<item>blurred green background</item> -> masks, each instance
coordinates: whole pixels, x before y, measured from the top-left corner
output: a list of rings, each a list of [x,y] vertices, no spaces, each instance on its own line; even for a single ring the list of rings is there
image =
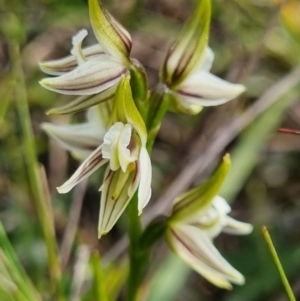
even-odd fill
[[[286,300],[280,280],[261,234],[261,225],[267,225],[296,296],[300,299],[300,136],[277,133],[280,126],[300,130],[300,0],[212,0],[213,10],[209,43],[215,54],[213,73],[230,81],[243,83],[248,89],[240,98],[219,107],[207,108],[198,116],[167,114],[152,154],[154,173],[153,181],[154,195],[151,203],[145,211],[146,219],[151,209],[163,212],[166,190],[184,170],[188,175],[188,168],[199,157],[197,174],[193,174],[193,181],[187,180],[189,186],[207,179],[225,152],[232,154],[233,167],[221,193],[232,205],[232,217],[254,224],[254,233],[246,237],[221,236],[215,241],[219,250],[230,263],[246,276],[246,284],[229,292],[215,288],[173,256],[161,240],[154,247],[151,266],[141,290],[140,299],[149,301],[198,300],[239,301]],[[57,241],[64,260],[64,289],[72,300],[72,280],[74,268],[84,244],[88,250],[99,250],[107,270],[105,283],[116,295],[126,276],[126,266],[123,253],[122,219],[109,235],[97,241],[97,224],[99,205],[99,187],[101,172],[92,176],[87,187],[82,186],[72,194],[58,195],[55,189],[75,170],[78,163],[40,130],[40,123],[46,121],[62,124],[83,119],[84,115],[68,116],[46,116],[45,111],[68,102],[71,98],[43,89],[37,82],[44,76],[37,66],[39,61],[59,58],[68,54],[71,47],[71,38],[80,28],[87,28],[89,32],[85,45],[96,42],[89,23],[87,1],[79,0],[14,0],[0,1],[0,214],[0,218],[19,259],[36,287],[48,301],[48,275],[46,249],[37,215],[37,209],[28,190],[29,181],[22,140],[22,123],[17,109],[19,96],[24,94],[22,80],[15,80],[13,43],[19,44],[27,96],[39,162],[45,167],[51,196]],[[146,68],[150,87],[154,86],[170,40],[174,38],[193,10],[197,0],[112,0],[103,2],[111,12],[132,33],[133,43],[132,56],[140,60]],[[87,284],[80,289],[86,300],[94,300]],[[81,192],[85,197],[75,200]],[[90,276],[88,272],[85,281],[89,281]],[[107,264],[113,259],[114,265]]]

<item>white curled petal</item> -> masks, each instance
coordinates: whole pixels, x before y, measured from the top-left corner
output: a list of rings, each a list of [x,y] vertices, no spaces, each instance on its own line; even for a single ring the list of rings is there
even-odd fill
[[[245,91],[245,87],[240,84],[233,84],[221,79],[216,76],[204,71],[199,71],[201,72],[196,72],[189,76],[176,90],[177,94],[184,98],[182,99],[191,104],[195,104],[203,106],[214,106],[222,104],[227,102],[235,98],[239,95]]]
[[[41,126],[44,131],[51,137],[57,141],[63,148],[73,153],[77,157],[81,159],[85,159],[89,155],[101,144],[102,140],[102,135],[97,132],[95,128],[88,123],[84,123],[75,125],[56,125],[49,123],[43,123]]]
[[[93,151],[91,155],[87,157],[71,177],[68,181],[67,181],[61,186],[57,188],[58,192],[61,193],[66,193],[70,191],[73,187],[85,179],[95,171],[107,162],[107,160],[102,157],[102,145],[101,145],[94,151]]]
[[[110,161],[110,166],[111,170],[116,171],[120,166],[118,152],[118,141],[121,133],[124,127],[124,124],[120,122],[117,122],[108,130],[104,137],[103,150],[103,158],[111,160]]]
[[[206,47],[203,57],[199,63],[198,63],[196,68],[195,69],[196,71],[194,72],[201,71],[205,71],[209,72],[212,67],[212,66],[214,59],[214,53],[210,47]]]
[[[120,135],[118,143],[118,155],[120,166],[123,172],[126,172],[128,166],[131,162],[136,161],[137,158],[133,156],[132,158],[131,155],[129,148],[128,150],[132,134],[132,126],[129,124],[125,124]]]
[[[43,87],[52,91],[64,94],[71,95],[85,95],[96,94],[101,92],[109,88],[118,83],[121,77],[127,70],[127,68],[120,64],[110,59],[102,60],[98,59],[96,60],[90,60],[82,64],[70,72],[55,78],[46,78],[40,81],[40,83]]]
[[[244,284],[244,278],[242,274],[235,269],[226,261],[215,247],[208,236],[203,232],[195,227],[188,225],[182,225],[184,224],[174,226],[173,232],[177,237],[174,247],[178,255],[208,280],[219,287],[227,288],[231,288],[229,281],[238,284]]]
[[[224,198],[218,195],[216,196],[215,196],[212,203],[213,203],[213,205],[219,213],[220,215],[224,215],[224,216],[231,212],[231,208],[227,202]]]
[[[82,43],[84,39],[88,34],[87,30],[84,29],[80,31],[74,36],[73,35],[72,41],[73,47],[71,51],[71,54],[75,56],[77,61],[78,65],[83,64],[86,60],[86,59],[83,53],[82,47]]]
[[[207,236],[211,238],[211,239],[216,237],[221,233],[226,222],[226,216],[222,217],[219,215],[218,211],[214,208],[209,208],[206,212],[202,213],[197,213],[184,221],[185,224],[193,225],[201,230],[206,233]]]
[[[141,147],[138,163],[138,168],[140,175],[139,187],[138,192],[138,210],[139,214],[141,214],[144,207],[146,206],[150,199],[151,195],[152,170],[151,161],[148,153],[145,147]]]
[[[223,228],[223,232],[228,233],[226,234],[242,235],[246,235],[251,233],[253,229],[253,227],[251,224],[238,221],[232,218],[227,216],[226,221],[227,222],[225,227]]]

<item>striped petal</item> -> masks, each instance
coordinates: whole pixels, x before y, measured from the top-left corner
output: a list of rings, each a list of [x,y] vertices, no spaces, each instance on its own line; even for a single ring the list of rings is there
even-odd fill
[[[127,70],[124,66],[108,58],[104,60],[96,59],[98,60],[90,60],[79,66],[77,68],[70,72],[55,78],[46,78],[39,82],[43,87],[56,92],[64,94],[75,95],[89,95],[99,93],[117,84],[122,76]]]
[[[109,161],[105,159],[102,156],[102,145],[100,145],[97,149],[92,152],[79,167],[69,180],[59,187],[57,189],[59,193],[66,193],[70,191],[73,187],[85,179],[95,171],[103,165]]]
[[[136,171],[135,164],[132,164],[132,169],[125,173],[120,169],[114,172],[107,168],[106,173],[104,177],[104,182],[100,190],[102,191],[101,198],[99,221],[98,230],[98,236],[99,238],[110,231],[126,208],[129,202],[133,196],[137,188],[137,184],[134,180],[136,177]]]
[[[52,75],[62,75],[71,71],[77,67],[78,66],[76,56],[74,55],[70,55],[68,56],[60,59],[42,62],[39,63],[40,69],[47,74]],[[107,58],[107,57],[100,44],[96,44],[82,49],[83,54],[85,58],[89,60],[92,59],[98,59]]]
[[[75,113],[86,109],[102,103],[113,99],[116,90],[116,86],[113,86],[97,94],[80,96],[75,99],[69,103],[63,106],[51,109],[47,111],[47,115],[63,115]]]
[[[176,91],[179,97],[181,97],[182,101],[187,103],[192,104],[203,106],[214,106],[218,105],[223,104],[235,98],[239,95],[245,91],[245,87],[240,84],[233,84],[221,79],[216,76],[204,71],[197,71],[192,74],[178,87]]]
[[[222,256],[214,246],[210,239],[205,233],[193,226],[181,224],[182,225],[176,225],[173,229],[169,230],[168,236],[168,240],[173,250],[179,257],[210,282],[219,287],[227,289],[232,289],[230,282],[238,284],[244,284],[244,279],[243,275],[231,266]]]

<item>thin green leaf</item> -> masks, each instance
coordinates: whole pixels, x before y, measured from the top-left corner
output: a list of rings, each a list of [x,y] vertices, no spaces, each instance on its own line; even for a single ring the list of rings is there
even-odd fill
[[[279,273],[281,280],[286,292],[287,296],[290,301],[296,301],[296,299],[294,295],[290,285],[286,276],[284,270],[282,266],[279,258],[276,251],[269,233],[266,227],[264,225],[262,228],[262,232],[272,257],[276,267]]]

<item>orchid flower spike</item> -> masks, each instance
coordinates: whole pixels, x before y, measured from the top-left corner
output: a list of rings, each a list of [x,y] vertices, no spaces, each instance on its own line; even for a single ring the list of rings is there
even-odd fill
[[[168,51],[166,58],[161,71],[161,81],[168,87],[167,92],[172,95],[170,109],[176,112],[191,114],[196,114],[200,112],[203,107],[221,105],[235,98],[246,90],[242,84],[232,84],[213,75],[210,72],[214,58],[214,53],[207,45],[209,34],[209,28],[211,9],[209,0],[201,0],[198,4],[192,16]]]
[[[82,43],[87,34],[87,30],[84,29],[78,32],[72,39],[73,48],[71,50],[71,55],[58,60],[42,62],[40,64],[41,69],[46,73],[56,76],[43,79],[39,82],[45,88],[58,93],[72,95],[81,95],[81,98],[75,100],[67,111],[55,110],[50,113],[55,114],[65,114],[83,109],[107,100],[113,98],[117,85],[120,80],[122,75],[127,73],[131,63],[129,58],[131,47],[131,38],[128,32],[103,8],[99,0],[89,0],[90,19],[94,33],[99,44],[93,45],[86,48],[82,48]],[[80,109],[76,108],[80,102]]]
[[[208,181],[201,185],[192,189],[176,198],[173,205],[173,213],[169,219],[168,226],[166,233],[166,240],[170,247],[179,257],[210,282],[219,287],[227,289],[232,289],[231,282],[240,285],[244,283],[244,279],[243,275],[231,266],[222,256],[213,244],[212,240],[222,232],[238,235],[243,235],[251,233],[252,229],[252,225],[237,221],[227,215],[232,210],[225,199],[217,195],[229,169],[230,163],[229,155],[225,155],[222,163],[216,172]]]
[[[86,178],[99,168],[107,163],[107,166],[103,182],[100,188],[102,192],[101,197],[101,203],[98,232],[99,239],[104,234],[108,233],[123,212],[136,191],[138,190],[138,210],[140,214],[150,198],[151,194],[151,186],[152,170],[150,158],[146,149],[147,133],[144,123],[133,101],[129,81],[129,76],[122,77],[118,86],[114,100],[111,115],[109,128],[105,134],[102,142],[82,163],[70,179],[61,186],[57,188],[60,193],[67,193],[77,184]]]

